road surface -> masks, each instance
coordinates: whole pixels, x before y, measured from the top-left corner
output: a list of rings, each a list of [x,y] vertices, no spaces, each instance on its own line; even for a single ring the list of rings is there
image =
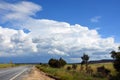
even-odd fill
[[[26,72],[31,71],[29,70],[33,67],[31,66],[20,66],[18,67],[8,68],[4,69],[0,69],[0,80],[20,80],[21,75],[22,75]]]

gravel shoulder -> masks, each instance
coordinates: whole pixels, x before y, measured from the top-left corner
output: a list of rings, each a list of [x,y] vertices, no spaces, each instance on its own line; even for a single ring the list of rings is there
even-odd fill
[[[33,67],[29,74],[25,75],[24,75],[22,80],[56,80],[54,79],[53,79],[47,76],[46,73],[43,72],[38,70],[37,68]]]

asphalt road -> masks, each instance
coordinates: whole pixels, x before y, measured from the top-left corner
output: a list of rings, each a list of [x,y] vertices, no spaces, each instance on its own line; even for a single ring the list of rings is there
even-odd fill
[[[31,70],[30,69],[33,67],[31,66],[20,66],[18,67],[8,68],[4,69],[0,69],[0,80],[20,80],[21,78],[20,77],[27,72]]]

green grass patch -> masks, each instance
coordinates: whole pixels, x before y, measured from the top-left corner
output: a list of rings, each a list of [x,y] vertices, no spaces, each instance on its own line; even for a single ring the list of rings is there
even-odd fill
[[[14,64],[0,64],[0,68],[6,68],[18,66]]]

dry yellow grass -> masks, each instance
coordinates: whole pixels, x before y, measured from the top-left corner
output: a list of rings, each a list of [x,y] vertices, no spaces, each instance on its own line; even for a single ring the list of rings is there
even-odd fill
[[[89,65],[93,70],[95,74],[97,67],[103,66],[108,69],[111,70],[111,74],[115,74],[116,73],[112,63],[110,62],[108,63],[99,63],[93,64],[89,64]],[[77,68],[77,69],[75,70],[80,71],[80,69],[81,65],[79,64],[78,63]],[[66,70],[67,66],[71,66],[72,68],[72,65],[67,65],[64,67]],[[84,65],[84,69],[85,71],[85,67]]]

